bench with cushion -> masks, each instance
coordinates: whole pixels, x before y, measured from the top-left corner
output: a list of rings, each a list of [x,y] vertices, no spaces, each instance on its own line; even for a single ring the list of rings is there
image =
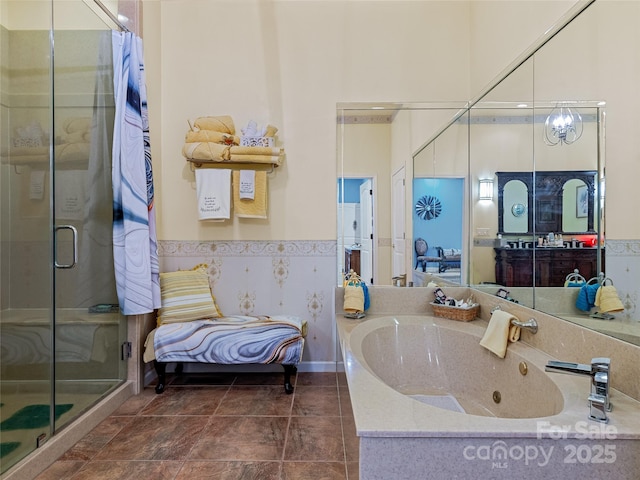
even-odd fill
[[[303,353],[306,322],[295,316],[286,315],[268,316],[222,315],[211,292],[208,276],[204,270],[196,270],[160,273],[162,304],[157,317],[157,327],[149,333],[145,342],[144,362],[153,362],[158,378],[156,393],[162,393],[166,385],[166,364],[172,362],[178,362],[177,372],[181,371],[184,362],[232,365],[249,364],[282,364],[284,368],[284,387],[286,393],[292,393],[291,375],[296,371]]]
[[[448,268],[461,268],[461,253],[462,253],[460,249],[445,249],[441,247],[436,247],[438,252],[439,260],[439,272],[441,273],[445,272]]]

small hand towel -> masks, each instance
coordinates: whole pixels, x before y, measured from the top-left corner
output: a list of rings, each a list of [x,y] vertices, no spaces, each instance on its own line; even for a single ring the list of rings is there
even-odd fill
[[[489,324],[481,341],[480,345],[502,358],[506,355],[507,346],[509,342],[518,341],[520,334],[520,327],[511,328],[511,320],[516,318],[514,316],[501,310],[496,310],[492,315]]]
[[[233,197],[234,213],[236,217],[243,218],[250,218],[267,219],[267,171],[255,171],[255,179],[254,200],[240,198],[240,172],[237,170],[233,170]]]
[[[230,218],[231,202],[231,169],[221,169],[201,168],[196,170],[196,189],[199,219],[202,220],[224,220]]]
[[[353,313],[364,312],[364,305],[365,301],[363,288],[359,285],[346,285],[344,291],[344,304],[343,308],[345,312]]]
[[[595,306],[596,297],[599,289],[599,284],[585,284],[581,287],[576,300],[576,308],[577,308],[583,311],[588,311]]]
[[[256,172],[253,170],[241,170],[239,178],[240,183],[239,186],[239,199],[245,199],[254,200],[255,192],[255,176]]]
[[[596,298],[596,305],[600,307],[600,311],[604,313],[617,312],[624,311],[624,306],[621,301],[614,286],[610,285],[603,285],[598,290]]]

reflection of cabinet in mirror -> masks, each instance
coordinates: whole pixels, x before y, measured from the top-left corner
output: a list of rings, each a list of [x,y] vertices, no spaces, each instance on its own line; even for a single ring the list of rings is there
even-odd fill
[[[530,266],[535,263],[535,286],[544,287],[553,286],[563,287],[567,276],[576,270],[588,280],[598,275],[598,251],[601,252],[601,265],[600,270],[604,271],[604,249],[592,248],[552,248],[519,249],[509,248],[495,248],[496,258],[496,283],[505,286],[534,286],[533,272]]]
[[[595,233],[594,225],[595,217],[595,198],[597,171],[537,171],[535,172],[497,172],[498,182],[498,232],[504,234],[537,234],[544,235],[550,232],[559,233]]]
[[[345,274],[352,270],[359,275],[361,271],[360,258],[360,250],[351,248],[345,248]]]

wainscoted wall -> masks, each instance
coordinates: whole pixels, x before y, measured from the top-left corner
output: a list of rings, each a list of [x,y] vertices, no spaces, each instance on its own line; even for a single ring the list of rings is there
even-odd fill
[[[308,321],[308,331],[301,370],[335,371],[336,350],[335,327],[333,307],[336,282],[336,241],[177,241],[165,240],[158,242],[161,272],[189,269],[201,263],[207,264],[212,291],[223,314],[288,314],[300,316]]]
[[[637,321],[640,325],[640,282],[637,281],[640,279],[640,240],[606,240],[606,276],[611,279],[625,308],[625,312],[617,315],[623,315],[628,319]]]

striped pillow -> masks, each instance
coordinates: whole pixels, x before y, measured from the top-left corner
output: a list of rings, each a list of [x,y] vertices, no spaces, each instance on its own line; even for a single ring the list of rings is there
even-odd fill
[[[217,318],[222,316],[217,306],[208,281],[208,275],[201,270],[181,271],[160,273],[161,301],[162,305],[159,312],[157,321],[158,325],[190,321],[207,318]]]

